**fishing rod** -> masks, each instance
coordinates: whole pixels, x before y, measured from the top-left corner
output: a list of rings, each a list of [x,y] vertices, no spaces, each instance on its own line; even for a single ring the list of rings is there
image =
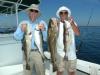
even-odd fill
[[[92,18],[94,9],[92,7],[91,10],[89,18],[87,24],[86,23],[87,29],[87,33],[88,31],[88,27],[90,23],[91,19]],[[83,37],[84,36],[80,35],[80,42],[79,46],[76,47],[77,50],[80,50],[81,46],[82,48],[83,42]]]

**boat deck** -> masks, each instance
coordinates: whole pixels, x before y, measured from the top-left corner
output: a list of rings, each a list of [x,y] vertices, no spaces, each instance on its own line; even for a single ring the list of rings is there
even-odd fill
[[[13,34],[0,34],[0,42],[1,40],[0,45],[0,75],[22,75],[23,73],[23,69],[22,62],[23,58],[22,55],[23,57],[22,53],[23,55],[21,48],[21,42],[17,41],[13,38]],[[78,59],[77,62],[77,67],[78,71],[77,69],[76,75],[100,75],[100,65],[98,64],[94,64],[96,63],[89,62],[82,60]],[[54,72],[53,74],[51,69],[53,68],[48,68],[50,69],[46,69],[46,75],[57,75],[55,74]],[[49,62],[45,63],[48,65],[51,63]],[[65,72],[64,75],[67,75]],[[33,75],[35,75],[34,72]],[[50,74],[49,72],[50,70]]]
[[[23,69],[22,64],[17,65],[9,66],[4,67],[0,67],[0,75],[23,75]],[[85,73],[77,70],[76,75],[89,75]],[[46,75],[52,75],[50,74],[55,75],[57,74],[55,73],[51,73],[51,74],[47,72],[49,71],[46,71]],[[65,72],[64,75],[67,75]],[[35,75],[35,73],[32,74]]]

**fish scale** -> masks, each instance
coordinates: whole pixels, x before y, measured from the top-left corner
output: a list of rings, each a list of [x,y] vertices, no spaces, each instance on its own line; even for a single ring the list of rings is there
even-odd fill
[[[57,54],[56,49],[56,43],[57,39],[56,41],[57,37],[57,26],[51,23],[54,22],[50,19],[48,27],[48,46],[51,56],[51,62],[53,66],[53,72],[57,71],[57,67],[56,58],[56,52]]]
[[[22,49],[24,52],[25,59],[26,63],[26,70],[30,70],[29,60],[29,56],[31,48],[31,36],[32,38],[31,34],[32,36],[30,29],[30,28],[27,24],[26,26],[26,31],[24,33],[22,41]]]
[[[69,33],[66,26],[65,22],[63,22],[63,27],[64,31],[63,34],[63,38],[64,50],[65,53],[64,60],[68,61],[68,56],[66,55],[67,51],[67,37],[69,34]]]

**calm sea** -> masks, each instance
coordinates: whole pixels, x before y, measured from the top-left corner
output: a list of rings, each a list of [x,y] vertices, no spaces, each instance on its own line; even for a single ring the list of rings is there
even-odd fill
[[[100,64],[100,26],[81,26],[80,28],[79,26],[81,33],[80,37],[76,37],[76,44],[79,49],[78,53],[77,51],[77,56],[80,60],[81,59],[95,63],[96,63]]]

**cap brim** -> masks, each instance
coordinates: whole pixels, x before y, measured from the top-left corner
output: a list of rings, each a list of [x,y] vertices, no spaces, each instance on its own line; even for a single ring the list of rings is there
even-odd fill
[[[24,11],[29,12],[29,10],[34,9],[32,10],[37,10],[38,11],[38,15],[41,16],[40,10],[32,8],[28,8]]]
[[[32,9],[35,10],[37,10],[39,12],[41,11],[39,9],[31,8],[27,8],[26,10],[27,12]]]

